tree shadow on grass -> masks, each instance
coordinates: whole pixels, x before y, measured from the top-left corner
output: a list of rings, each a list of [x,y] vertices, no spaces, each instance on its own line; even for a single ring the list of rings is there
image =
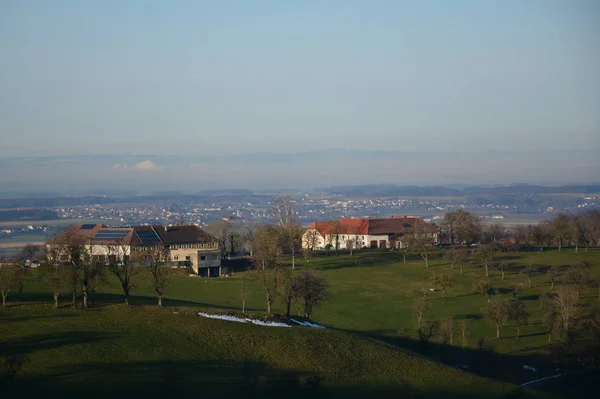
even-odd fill
[[[367,396],[422,399],[427,398],[460,398],[473,399],[481,397],[482,393],[475,390],[485,390],[485,398],[507,398],[503,393],[493,392],[485,387],[473,388],[468,386],[461,389],[444,390],[430,387],[411,387],[398,376],[397,382],[384,385],[366,382],[348,384],[330,383],[323,374],[291,369],[277,369],[257,360],[240,361],[236,360],[190,361],[163,359],[164,360],[84,364],[73,364],[51,369],[49,373],[38,376],[23,375],[4,388],[3,393],[13,393],[23,397],[35,397],[40,394],[46,397],[92,397],[128,398],[135,397],[154,398],[177,397],[193,397],[216,398],[239,397],[261,398],[266,397],[285,398],[342,398]],[[510,397],[529,397],[529,391],[517,388]]]
[[[5,340],[0,341],[0,356],[17,355],[26,355],[41,350],[54,349],[72,345],[106,341],[117,337],[117,334],[103,333],[92,331],[75,331],[71,332],[67,332],[40,334],[26,336],[13,339]]]

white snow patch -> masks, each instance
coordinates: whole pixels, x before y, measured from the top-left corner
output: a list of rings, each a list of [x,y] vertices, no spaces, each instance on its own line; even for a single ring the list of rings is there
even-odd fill
[[[293,319],[289,319],[292,321],[300,325],[315,328],[325,328],[324,326],[313,323],[306,321],[304,322]]]
[[[202,312],[198,312],[198,315],[203,317],[228,321],[240,322],[241,323],[246,323],[250,322],[254,324],[263,326],[282,327],[292,327],[289,325],[284,323],[278,322],[263,322],[263,321],[246,318],[243,319],[235,316],[210,314]]]
[[[537,369],[532,366],[526,365],[525,366],[524,364],[523,369],[529,370],[535,372],[537,372]]]

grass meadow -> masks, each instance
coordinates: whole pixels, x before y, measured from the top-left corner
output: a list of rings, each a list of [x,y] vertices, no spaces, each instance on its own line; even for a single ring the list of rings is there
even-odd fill
[[[20,303],[16,305],[14,293],[8,296],[10,306],[0,312],[0,355],[23,354],[26,359],[22,372],[12,383],[13,389],[31,394],[46,392],[73,394],[92,385],[95,392],[113,396],[135,392],[153,395],[170,386],[182,395],[191,392],[219,395],[228,393],[264,396],[289,394],[337,396],[376,393],[380,396],[427,397],[501,397],[505,395],[551,397],[557,390],[520,391],[516,384],[553,374],[556,366],[546,357],[547,335],[542,321],[546,308],[540,309],[539,295],[550,292],[550,278],[546,273],[533,277],[532,287],[517,294],[531,312],[530,325],[522,328],[520,338],[510,324],[501,330],[502,339],[495,340],[495,328],[481,316],[488,301],[473,288],[473,283],[486,277],[482,266],[466,264],[462,273],[457,265],[452,271],[440,252],[434,254],[428,269],[420,258],[413,256],[404,264],[400,253],[387,251],[358,251],[352,256],[333,253],[297,260],[297,269],[312,268],[325,277],[331,294],[329,299],[314,311],[313,319],[328,328],[322,330],[303,327],[274,328],[197,318],[197,310],[241,311],[239,287],[249,273],[240,268],[229,278],[172,277],[166,291],[163,310],[156,307],[155,295],[144,280],[137,280],[131,307],[121,305],[122,297],[117,281],[109,278],[92,298],[94,306],[88,311],[79,311],[67,306],[53,311],[49,287],[35,270],[31,270]],[[492,270],[489,280],[502,296],[509,297],[511,284],[525,281],[519,270],[530,263],[543,270],[551,265],[566,266],[584,260],[590,262],[593,280],[600,280],[600,250],[593,249],[575,254],[572,249],[538,252],[503,253],[496,257],[506,259],[509,265],[504,282],[497,270]],[[451,317],[455,324],[453,345],[441,345],[435,335],[425,348],[415,338],[411,307],[424,291],[432,312],[427,320],[434,322]],[[451,273],[456,282],[443,299],[440,291],[431,291],[430,275],[442,272]],[[261,287],[254,282],[246,307],[249,312],[264,312],[266,307]],[[582,291],[583,312],[600,305],[597,287]],[[459,335],[458,322],[466,319],[469,331],[467,345],[463,348]],[[494,349],[483,356],[476,344],[484,337]],[[283,303],[275,304],[274,313],[284,313]],[[524,370],[522,365],[533,365],[538,372]],[[458,369],[463,364],[469,365],[469,372]]]

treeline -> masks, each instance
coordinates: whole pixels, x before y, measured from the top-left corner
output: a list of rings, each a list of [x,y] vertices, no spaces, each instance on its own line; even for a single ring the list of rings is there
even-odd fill
[[[25,209],[21,210],[0,210],[0,221],[14,221],[37,220],[55,220],[59,219],[58,214],[54,211],[46,209]]]

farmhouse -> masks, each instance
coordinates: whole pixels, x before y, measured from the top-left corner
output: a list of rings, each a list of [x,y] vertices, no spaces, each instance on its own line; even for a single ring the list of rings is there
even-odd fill
[[[138,226],[118,228],[108,227],[102,224],[78,224],[71,227],[66,231],[48,242],[48,245],[79,245],[84,246],[91,256],[95,258],[113,256],[120,259],[128,257],[135,253],[139,253],[143,256],[143,252],[159,246],[165,249],[166,255],[166,263],[174,267],[191,267],[195,273],[205,276],[219,276],[221,272],[221,258],[217,239],[194,225],[166,226],[161,225],[151,226]]]
[[[302,247],[309,249],[321,249],[325,248],[338,249],[346,249],[352,246],[356,248],[404,248],[404,239],[410,234],[425,234],[430,235],[433,242],[438,242],[439,228],[417,217],[394,217],[379,219],[343,219],[339,221],[317,222],[309,225],[302,238]]]

